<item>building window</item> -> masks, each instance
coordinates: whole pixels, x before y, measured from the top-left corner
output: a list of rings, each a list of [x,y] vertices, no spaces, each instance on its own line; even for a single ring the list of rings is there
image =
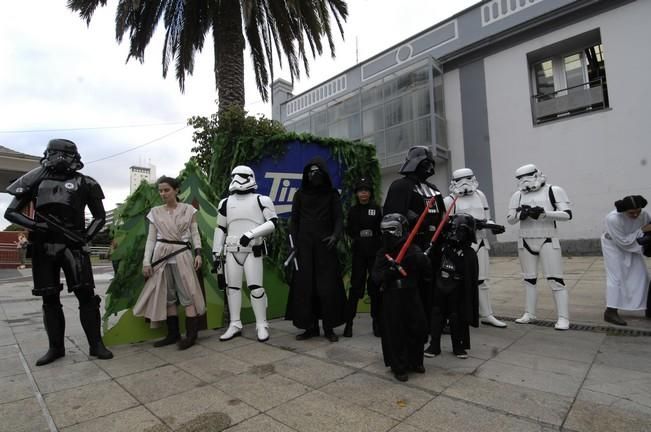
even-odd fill
[[[528,55],[528,59],[530,67],[532,88],[532,111],[534,124],[539,124],[575,115],[602,109],[609,107],[604,51],[599,32],[595,30],[544,48]]]

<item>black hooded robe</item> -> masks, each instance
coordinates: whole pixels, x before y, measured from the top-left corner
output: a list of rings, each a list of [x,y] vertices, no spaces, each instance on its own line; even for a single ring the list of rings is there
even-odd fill
[[[290,228],[297,251],[298,270],[294,275],[289,292],[285,319],[291,320],[296,327],[302,329],[310,329],[314,327],[318,319],[322,320],[324,329],[331,329],[344,323],[346,298],[336,246],[329,249],[323,239],[333,234],[340,238],[343,230],[343,214],[339,193],[333,187],[324,161],[320,158],[314,158],[304,168],[301,188],[294,194],[290,223]],[[326,183],[318,188],[311,185],[307,173],[311,165],[317,165],[326,175]]]

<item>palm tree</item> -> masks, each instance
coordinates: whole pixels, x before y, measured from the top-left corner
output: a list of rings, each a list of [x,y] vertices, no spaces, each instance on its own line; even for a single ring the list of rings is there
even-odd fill
[[[250,49],[255,71],[256,85],[264,101],[268,101],[269,95],[268,89],[269,77],[273,77],[273,49],[280,63],[286,58],[292,80],[300,76],[300,63],[309,76],[308,47],[313,57],[323,52],[322,37],[327,39],[332,57],[335,57],[330,14],[334,19],[343,38],[342,22],[348,17],[346,0],[118,0],[116,12],[116,38],[119,44],[127,34],[130,46],[127,62],[131,57],[144,63],[144,52],[162,18],[165,29],[165,39],[162,54],[162,65],[163,77],[167,76],[171,59],[175,59],[175,70],[180,89],[183,93],[186,76],[193,73],[195,52],[202,50],[206,34],[211,31],[214,44],[214,69],[220,112],[232,105],[244,108],[244,59],[245,37]],[[89,25],[97,6],[106,6],[108,0],[68,0],[68,7],[79,14]]]

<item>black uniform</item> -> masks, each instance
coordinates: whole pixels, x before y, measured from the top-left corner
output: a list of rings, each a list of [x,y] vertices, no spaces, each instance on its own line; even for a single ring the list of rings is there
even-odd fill
[[[318,335],[318,319],[322,319],[325,335],[331,340],[336,340],[332,329],[344,323],[345,293],[336,247],[336,243],[343,233],[343,215],[339,193],[333,187],[324,161],[320,158],[315,158],[307,164],[304,170],[301,188],[294,194],[290,223],[290,229],[297,251],[298,270],[293,277],[287,304],[286,319],[291,319],[296,327],[308,330],[300,339]],[[312,166],[317,166],[320,170],[318,183],[309,173]]]
[[[352,325],[352,321],[356,315],[357,303],[364,295],[365,287],[371,300],[371,315],[374,321],[374,329],[377,327],[375,320],[378,316],[379,298],[377,286],[372,280],[371,273],[377,252],[381,245],[380,230],[380,223],[382,219],[382,210],[376,203],[370,202],[366,204],[357,204],[350,208],[347,219],[346,232],[352,240],[352,254],[351,287],[349,292],[346,315],[347,322]]]
[[[48,352],[36,362],[37,366],[49,363],[65,355],[64,342],[65,320],[59,296],[63,287],[60,283],[60,270],[64,272],[69,292],[74,292],[79,301],[80,321],[88,339],[91,355],[104,359],[112,358],[112,353],[105,348],[101,339],[100,326],[99,297],[94,294],[94,283],[89,253],[86,245],[105,223],[105,212],[102,202],[104,196],[100,185],[93,179],[78,172],[83,166],[75,144],[67,140],[56,139],[50,141],[41,162],[42,166],[31,171],[18,179],[7,188],[7,192],[15,196],[4,214],[6,219],[31,230],[30,237],[34,287],[32,294],[43,297],[44,322],[50,345]],[[33,219],[21,213],[30,203],[34,203],[35,215]],[[94,219],[86,228],[85,221],[85,210],[87,206]]]

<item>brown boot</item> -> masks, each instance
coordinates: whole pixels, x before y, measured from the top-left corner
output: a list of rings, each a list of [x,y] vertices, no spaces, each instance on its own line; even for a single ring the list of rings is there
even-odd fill
[[[618,310],[615,308],[606,308],[605,312],[604,313],[604,319],[605,321],[616,325],[625,326],[627,325],[626,321],[623,320],[618,314]]]
[[[189,348],[195,344],[198,334],[198,317],[186,317],[186,338],[182,339],[178,343],[179,350],[184,350]]]

